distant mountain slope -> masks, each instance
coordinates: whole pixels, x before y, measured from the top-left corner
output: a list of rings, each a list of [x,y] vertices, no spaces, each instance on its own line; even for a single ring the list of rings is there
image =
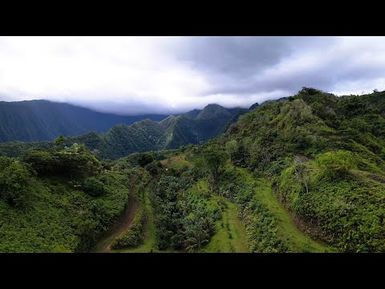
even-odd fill
[[[174,149],[189,144],[197,144],[202,143],[224,132],[231,124],[237,120],[239,116],[250,110],[241,108],[234,108],[228,109],[216,104],[211,104],[200,110],[195,110],[179,115],[171,115],[160,121],[156,121],[148,118],[136,122],[132,124],[118,124],[113,126],[106,133],[100,133],[101,127],[99,132],[95,129],[85,129],[93,124],[84,122],[82,127],[77,126],[73,120],[69,119],[67,125],[77,129],[77,131],[84,131],[76,136],[71,136],[67,137],[65,142],[68,146],[74,143],[84,143],[93,153],[102,158],[109,159],[116,159],[127,155],[131,153],[165,149]],[[17,156],[30,149],[46,148],[53,144],[52,142],[36,142],[26,143],[13,141],[0,144],[0,155]],[[102,119],[98,119],[97,124],[102,123],[105,118],[110,124],[115,120],[119,123],[119,120],[129,122],[133,117],[122,117],[113,115],[109,118],[103,114],[99,114]],[[59,130],[57,126],[55,133],[50,133],[49,138],[54,138],[60,135],[70,135],[65,129]],[[85,109],[84,113],[90,113],[89,118],[96,117],[97,113]],[[65,128],[65,117],[62,116],[52,122],[60,123],[62,120]],[[55,118],[53,114],[46,112],[41,112],[41,114],[47,113],[45,120]],[[153,119],[160,118],[163,116],[157,115],[152,115]],[[108,128],[108,125],[104,125],[103,129]],[[87,121],[89,117],[83,116]],[[21,129],[19,130],[25,132],[26,130]],[[37,120],[41,120],[38,116]]]
[[[42,100],[35,100],[31,101],[11,102],[0,102],[0,142],[13,141],[38,141],[51,140],[60,135],[72,136],[83,134],[90,131],[101,132],[105,132],[113,126],[119,124],[130,124],[143,119],[150,119],[158,121],[166,117],[166,115],[123,116],[106,113],[97,112],[84,108],[64,103],[59,103]]]
[[[137,122],[131,125],[118,125],[111,128],[107,133],[100,135],[90,133],[76,137],[67,139],[67,144],[69,145],[75,142],[84,143],[100,157],[114,159],[119,158],[134,152],[139,152],[164,149],[174,149],[189,144],[197,144],[202,143],[220,134],[243,113],[248,111],[247,109],[237,108],[228,109],[216,104],[210,104],[201,110],[195,110],[179,115],[172,115],[159,122],[153,121],[148,119]]]

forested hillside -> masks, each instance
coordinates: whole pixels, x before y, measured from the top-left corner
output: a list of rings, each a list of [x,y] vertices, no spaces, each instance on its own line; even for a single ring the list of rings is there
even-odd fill
[[[27,251],[40,252],[67,251],[118,252],[385,252],[385,92],[376,92],[366,95],[340,97],[311,88],[304,88],[294,96],[253,106],[252,110],[240,116],[236,122],[226,126],[225,133],[203,144],[183,146],[183,148],[133,153],[113,161],[103,161],[81,144],[66,144],[65,138],[59,138],[49,147],[37,146],[14,158],[1,157],[0,175],[1,189],[0,251],[9,252]],[[228,119],[230,111],[210,105],[206,111],[193,111],[187,115],[167,118],[161,123],[146,121],[127,127],[137,136],[147,140],[142,145],[149,148],[160,143],[164,149],[174,139],[168,134],[157,134],[159,126],[181,139],[207,138],[208,134],[186,133],[193,120],[195,130],[199,123],[215,114],[218,126],[222,123],[218,119]],[[127,138],[122,125],[106,139],[112,144],[117,157],[126,150],[125,145],[135,138]],[[87,147],[100,136],[88,135]]]
[[[244,115],[226,131],[224,135],[205,145],[187,148],[168,157],[162,161],[154,161],[144,167],[153,177],[154,187],[148,189],[154,207],[153,216],[156,230],[153,249],[216,252],[358,252],[385,252],[385,157],[384,153],[385,105],[385,92],[377,92],[367,95],[338,97],[315,89],[305,88],[295,96],[265,103]],[[133,155],[129,164],[134,166]],[[125,249],[129,252],[136,249]]]
[[[195,110],[182,115],[170,116],[159,122],[148,120],[139,121],[131,125],[119,125],[112,128],[104,135],[89,134],[67,140],[68,143],[79,142],[85,144],[100,157],[108,159],[116,159],[127,155],[131,153],[167,149],[175,149],[190,144],[200,144],[222,133],[232,122],[236,121],[239,116],[247,111],[247,109],[236,108],[234,109],[227,109],[218,105],[212,104],[207,106],[202,110]]]
[[[66,149],[59,141],[55,147],[47,150],[34,151],[18,160],[0,156],[0,252],[81,252],[88,251],[93,245],[96,239],[108,229],[130,203],[135,201],[130,195],[131,178],[129,172],[114,172],[98,160],[82,145],[74,145]]]
[[[95,132],[89,132],[79,136],[66,138],[65,144],[69,146],[75,143],[83,143],[97,156],[104,159],[116,159],[127,155],[131,153],[167,149],[173,149],[181,147],[188,144],[197,144],[202,143],[214,137],[223,132],[231,123],[236,121],[239,116],[249,110],[240,108],[227,109],[218,105],[211,104],[207,106],[202,110],[196,110],[179,115],[172,115],[158,122],[148,119],[142,120],[129,125],[122,124],[116,125],[103,134],[99,134]],[[0,155],[11,156],[16,156],[30,149],[42,147],[50,147],[54,143],[44,142],[25,143],[19,142],[0,143]]]
[[[90,131],[101,132],[105,132],[113,126],[119,124],[130,124],[137,121],[145,119],[150,119],[158,121],[166,117],[166,115],[151,115],[129,116],[122,116],[106,113],[97,112],[84,108],[64,103],[58,103],[42,100],[34,100],[32,101],[10,102],[0,102],[0,142],[13,141],[35,141],[52,140],[60,135],[69,136],[76,136]]]
[[[313,89],[305,88],[296,95],[283,102],[270,102],[245,115],[231,127],[220,141],[229,149],[231,162],[270,182],[273,193],[293,216],[300,228],[311,236],[330,244],[342,251],[355,252],[364,252],[385,251],[385,154],[385,92],[376,92],[368,95],[339,97]]]

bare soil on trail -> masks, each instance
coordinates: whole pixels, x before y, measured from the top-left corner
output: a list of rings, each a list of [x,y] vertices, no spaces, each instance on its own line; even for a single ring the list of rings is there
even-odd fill
[[[97,243],[91,252],[96,253],[111,253],[111,246],[114,240],[126,232],[131,226],[137,210],[140,203],[134,198],[130,199],[126,208],[124,212],[115,223],[104,235]]]

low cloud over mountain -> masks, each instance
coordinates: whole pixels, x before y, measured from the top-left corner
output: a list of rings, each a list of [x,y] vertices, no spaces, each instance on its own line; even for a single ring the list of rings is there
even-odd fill
[[[303,86],[313,87],[339,94],[369,92],[374,89],[385,90],[385,37],[379,37],[0,37],[0,95],[2,100],[44,99],[69,102],[106,112],[125,114],[156,113],[176,113],[203,107],[209,103],[217,103],[227,107],[241,106],[246,107],[256,102],[292,95]]]

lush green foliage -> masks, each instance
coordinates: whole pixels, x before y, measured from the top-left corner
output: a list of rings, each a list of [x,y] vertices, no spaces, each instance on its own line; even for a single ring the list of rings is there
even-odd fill
[[[114,242],[113,248],[135,247],[143,243],[153,251],[155,242],[159,250],[188,251],[245,251],[245,233],[249,252],[385,252],[385,92],[376,92],[370,95],[337,97],[312,88],[304,88],[296,96],[262,103],[229,127],[224,135],[201,146],[187,146],[180,150],[137,153],[115,162],[101,162],[83,146],[72,145],[74,139],[59,139],[48,148],[31,146],[19,160],[0,156],[0,251],[80,251],[89,249],[101,233],[106,231],[126,207],[129,187],[142,202],[130,229]],[[86,141],[96,155],[117,157],[128,152],[179,146],[186,143],[198,143],[210,137],[208,131],[212,123],[220,127],[235,112],[211,105],[204,111],[195,110],[183,116],[170,117],[159,123],[145,121],[129,127],[121,126],[113,129],[104,136],[88,134]],[[15,145],[13,152],[24,149]],[[207,132],[199,134],[199,128]]]
[[[354,156],[351,152],[347,151],[340,150],[336,151],[332,151],[321,154],[317,156],[316,160],[317,164],[321,171],[320,173],[321,177],[328,178],[332,180],[341,178],[347,175],[349,171],[357,167]]]
[[[212,191],[215,193],[218,193],[218,189],[220,178],[224,171],[225,164],[227,160],[227,154],[220,147],[211,145],[213,146],[209,146],[202,150],[201,155],[202,159],[199,168],[203,173],[207,172],[208,173]]]
[[[106,178],[96,177],[90,177],[86,179],[85,179],[81,187],[82,187],[83,191],[90,195],[91,196],[95,197],[103,195],[106,193]]]
[[[106,133],[102,134],[91,132],[75,137],[68,137],[63,141],[68,147],[75,143],[80,143],[84,144],[97,156],[104,159],[117,159],[132,153],[166,149],[172,149],[179,148],[188,144],[196,144],[204,142],[216,136],[224,131],[230,123],[234,122],[242,114],[248,110],[239,108],[231,109],[226,109],[218,105],[209,105],[202,110],[197,110],[176,116],[170,116],[164,120],[164,116],[149,115],[151,116],[121,117],[120,124],[116,125],[111,128],[112,124],[104,129],[88,129],[99,132],[109,129]],[[11,156],[16,156],[26,151],[43,146],[45,148],[54,146],[54,143],[32,143],[28,144],[10,143],[0,144],[0,154]],[[43,139],[52,139],[57,136],[62,135],[75,135],[69,131],[58,130],[52,133],[52,137],[44,137]],[[99,122],[99,118],[95,117],[95,125],[98,126]],[[103,127],[108,125],[111,122],[106,121]],[[68,130],[74,129],[68,123]],[[139,120],[132,124],[132,119]],[[19,139],[11,136],[10,140]],[[87,125],[92,126],[91,124],[88,119]],[[1,129],[0,131],[0,143],[1,141]],[[37,137],[33,137],[33,139],[41,139]],[[80,134],[80,132],[74,134]]]
[[[56,170],[57,174],[48,176],[36,176],[33,172],[34,161],[30,165],[15,159],[0,157],[0,216],[0,252],[68,252],[88,250],[93,245],[100,234],[108,229],[116,218],[122,213],[127,203],[128,197],[127,176],[114,171],[94,172],[98,185],[91,181],[96,189],[104,193],[95,198],[90,185],[88,193],[82,192],[82,183],[89,183],[83,179],[84,174],[79,174],[78,168],[82,168],[87,163],[83,161],[91,156],[87,150],[79,150],[77,157],[66,158],[65,166],[70,170],[75,169],[67,175],[77,175],[77,178],[65,178]],[[57,156],[61,152],[40,152],[45,157]],[[95,164],[91,161],[91,167]]]
[[[12,206],[17,207],[23,207],[27,203],[30,191],[29,184],[30,186],[30,179],[32,175],[29,169],[23,164],[18,161],[5,158],[0,158],[0,197]]]
[[[216,221],[215,234],[211,237],[210,241],[202,250],[202,252],[225,253],[230,253],[228,252],[236,253],[240,252],[244,253],[246,252],[250,252],[248,244],[247,235],[245,227],[238,215],[239,211],[238,206],[225,198],[221,197],[214,197],[218,203],[221,210],[222,218]]]
[[[283,171],[280,180],[279,192],[289,206],[299,216],[312,228],[314,234],[344,251],[353,252],[370,252],[383,251],[385,247],[384,241],[385,230],[383,219],[385,215],[385,207],[380,205],[385,201],[383,180],[377,174],[356,170],[353,157],[347,151],[326,152],[312,161],[307,162],[304,167],[308,176],[308,189],[306,190],[296,174],[295,164]]]
[[[264,186],[261,184],[257,184],[255,180],[245,178],[237,171],[230,167],[228,167],[222,182],[221,190],[225,196],[234,201],[240,205],[240,216],[245,225],[249,241],[250,250],[253,252],[282,252],[287,251],[287,247],[277,234],[277,221],[275,217],[261,201],[256,195],[256,190],[263,190]]]
[[[230,127],[223,138],[219,142],[226,147],[234,164],[245,167],[259,175],[270,178],[273,182],[274,192],[290,211],[294,214],[303,230],[335,246],[341,251],[358,252],[373,252],[384,251],[384,200],[385,183],[384,179],[385,165],[384,159],[385,143],[384,130],[385,92],[378,92],[363,96],[344,96],[339,98],[315,89],[304,88],[295,96],[282,101],[272,101],[262,104],[249,113],[242,116],[238,122]]]
[[[157,238],[159,249],[165,249],[170,248],[180,250],[194,251],[199,249],[205,244],[209,242],[210,237],[214,232],[215,228],[214,224],[215,220],[219,218],[220,211],[216,204],[211,202],[207,197],[193,193],[192,191],[187,189],[191,186],[191,180],[173,176],[162,176],[156,186],[152,199],[153,206],[155,210],[155,222],[157,230]]]
[[[30,151],[23,157],[23,161],[31,165],[33,169],[35,169],[38,174],[42,176],[57,176],[75,178],[81,178],[98,173],[101,167],[100,162],[88,151],[84,145],[79,145],[75,143],[71,147],[62,149],[56,149],[48,151]]]

